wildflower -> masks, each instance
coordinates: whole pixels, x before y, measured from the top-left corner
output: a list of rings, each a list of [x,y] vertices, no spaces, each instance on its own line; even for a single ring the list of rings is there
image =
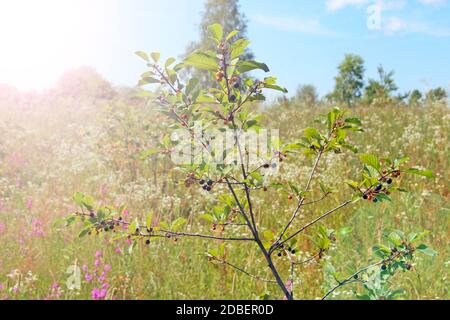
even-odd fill
[[[93,279],[93,277],[88,273],[86,273],[85,278],[87,282],[91,282]]]
[[[94,288],[91,292],[91,297],[95,300],[100,300],[105,298],[107,293],[106,289],[104,289]]]
[[[33,200],[32,198],[28,198],[26,204],[26,208],[29,210],[31,210],[33,206]]]
[[[116,248],[114,252],[117,254],[121,254],[122,252],[121,248],[119,247],[117,248]]]
[[[104,271],[107,272],[109,272],[111,269],[112,268],[111,265],[106,264],[104,267]]]
[[[94,263],[95,267],[99,267],[101,264],[101,260],[100,259],[96,259]]]
[[[102,257],[102,255],[101,251],[97,250],[95,254],[95,257],[98,258]]]

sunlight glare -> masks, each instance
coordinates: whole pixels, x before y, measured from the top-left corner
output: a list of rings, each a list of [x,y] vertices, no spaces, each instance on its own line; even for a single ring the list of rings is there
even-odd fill
[[[88,63],[93,45],[106,41],[112,37],[111,31],[115,14],[115,1],[99,0],[95,1],[83,0],[2,0],[0,4],[0,82],[15,86],[20,89],[33,90],[40,90],[51,86],[63,71]]]

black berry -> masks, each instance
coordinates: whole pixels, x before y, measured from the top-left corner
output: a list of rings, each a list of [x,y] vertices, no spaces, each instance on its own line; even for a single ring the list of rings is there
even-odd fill
[[[380,268],[384,271],[388,268],[386,267],[388,266],[384,265]]]
[[[210,179],[207,183],[208,186],[212,186],[213,185],[213,181],[211,180]]]
[[[368,199],[368,195],[364,194],[363,197],[363,199],[367,200]]]
[[[381,184],[380,184],[376,187],[376,191],[380,191],[382,189],[383,185]]]
[[[240,85],[239,83],[235,83],[234,86],[235,89],[237,89],[241,86]]]
[[[236,101],[236,96],[235,95],[231,95],[229,98],[229,101],[233,103],[234,102]]]
[[[200,186],[201,185],[203,185],[207,182],[206,181],[202,179],[202,180],[199,181]]]
[[[146,241],[146,245],[150,245],[151,241],[149,239],[147,240]]]
[[[392,184],[393,181],[390,177],[387,181],[388,184]]]

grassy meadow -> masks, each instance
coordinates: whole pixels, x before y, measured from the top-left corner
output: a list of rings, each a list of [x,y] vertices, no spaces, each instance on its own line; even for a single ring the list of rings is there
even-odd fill
[[[61,86],[42,94],[28,94],[16,92],[10,88],[1,88],[0,100],[0,299],[95,299],[94,287],[108,282],[106,299],[254,299],[268,292],[272,299],[281,299],[280,290],[274,285],[253,280],[233,269],[208,262],[203,252],[219,244],[198,239],[156,241],[149,246],[141,243],[129,254],[130,244],[123,240],[111,241],[103,235],[79,238],[80,224],[65,227],[63,219],[77,210],[72,195],[78,191],[92,195],[99,204],[126,205],[125,216],[143,216],[152,209],[158,217],[170,220],[180,216],[189,220],[185,230],[207,233],[213,232],[210,225],[198,218],[215,200],[215,193],[221,193],[221,188],[206,195],[196,188],[185,188],[183,174],[174,170],[167,158],[157,156],[142,161],[140,152],[156,145],[167,129],[167,120],[155,112],[146,99],[138,97],[137,90],[100,85],[95,88],[102,94],[69,94],[73,88]],[[420,256],[412,272],[396,274],[394,287],[404,289],[406,299],[449,299],[449,238],[450,111],[445,104],[413,106],[386,105],[358,106],[348,111],[362,119],[366,132],[353,134],[351,140],[360,146],[360,151],[392,157],[411,156],[411,164],[433,170],[436,176],[435,181],[415,176],[401,177],[402,183],[410,192],[394,194],[392,203],[363,205],[359,203],[336,213],[323,222],[329,228],[338,230],[350,226],[353,232],[338,238],[329,254],[321,261],[298,267],[294,293],[297,299],[319,299],[333,285],[323,270],[331,265],[347,276],[372,262],[371,246],[383,240],[383,231],[400,229],[406,232],[430,231],[425,241],[440,254],[436,257]],[[319,167],[319,179],[339,190],[337,194],[320,203],[316,212],[303,211],[295,224],[300,226],[346,198],[351,192],[343,181],[360,175],[360,164],[357,155],[345,153],[341,155],[327,155]],[[265,117],[265,125],[280,130],[283,139],[294,140],[300,137],[304,128],[312,126],[314,118],[330,109],[331,105],[312,106],[289,102],[258,109]],[[295,205],[282,194],[261,191],[255,204],[257,223],[279,227],[288,220]],[[227,258],[251,273],[270,278],[270,273],[255,245],[250,244],[228,244],[226,248]],[[280,171],[284,178],[304,182],[312,160],[299,156],[290,158]],[[298,256],[307,258],[312,252],[311,229],[300,238]],[[70,291],[66,282],[71,278],[70,267],[75,265],[81,268],[81,287]],[[357,284],[337,291],[332,299],[353,299]]]

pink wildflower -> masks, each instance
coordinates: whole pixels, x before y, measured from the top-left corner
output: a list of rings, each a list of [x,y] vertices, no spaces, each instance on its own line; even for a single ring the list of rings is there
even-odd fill
[[[93,279],[93,277],[88,273],[86,273],[85,278],[87,282],[91,282]]]
[[[26,204],[27,209],[30,210],[32,209],[33,205],[33,200],[32,198],[28,198]]]
[[[91,297],[95,300],[100,300],[105,298],[107,293],[107,290],[105,289],[94,288],[91,293]]]

